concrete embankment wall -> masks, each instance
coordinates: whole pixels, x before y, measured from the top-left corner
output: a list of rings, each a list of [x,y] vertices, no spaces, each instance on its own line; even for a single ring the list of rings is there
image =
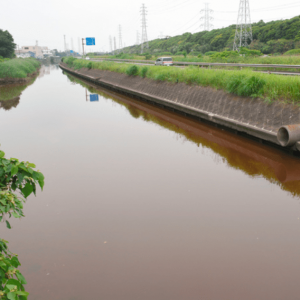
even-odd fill
[[[247,97],[239,97],[228,93],[222,90],[218,90],[208,87],[189,85],[182,83],[174,83],[155,81],[150,79],[107,71],[93,69],[89,70],[84,68],[80,70],[75,70],[71,69],[65,64],[61,62],[60,67],[64,70],[99,85],[145,100],[154,102],[169,108],[174,109],[201,119],[208,120],[212,122],[250,135],[273,143],[279,145],[277,138],[277,133],[280,127],[295,124],[300,124],[300,108],[296,105],[274,102],[270,104],[265,102],[261,99],[254,99]],[[297,150],[298,143],[292,145],[292,149]]]

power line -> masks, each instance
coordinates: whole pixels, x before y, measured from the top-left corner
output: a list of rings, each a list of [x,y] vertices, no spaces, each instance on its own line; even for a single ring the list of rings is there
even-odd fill
[[[288,8],[292,8],[300,6],[300,3],[298,2],[293,2],[295,3],[291,3],[283,5],[279,5],[271,7],[266,7],[252,10],[252,12],[260,12],[266,10],[264,11],[275,10],[279,10],[283,9]],[[215,10],[215,12],[222,13],[236,13],[236,11],[221,11]],[[291,6],[289,7],[289,5],[293,5]]]
[[[160,11],[153,14],[151,15],[159,15],[163,14],[165,15],[167,13],[173,12],[179,9],[185,8],[187,7],[187,3],[191,1],[193,2],[188,4],[191,5],[193,3],[195,3],[199,1],[197,0],[188,0],[175,6],[171,7],[166,10],[160,9]]]
[[[233,50],[239,50],[240,47],[247,47],[249,42],[253,41],[252,40],[252,32],[250,14],[249,0],[240,0],[237,22],[235,37],[234,39]]]

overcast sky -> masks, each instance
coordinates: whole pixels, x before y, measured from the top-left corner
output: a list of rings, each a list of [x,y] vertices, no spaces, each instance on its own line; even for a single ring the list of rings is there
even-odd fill
[[[96,37],[96,46],[88,49],[94,51],[109,51],[109,36],[117,37],[117,47],[119,42],[118,28],[121,24],[123,45],[129,46],[136,43],[137,30],[141,33],[141,25],[140,8],[143,2],[148,10],[147,21],[147,31],[149,40],[155,39],[162,34],[172,36],[188,32],[194,33],[202,30],[200,26],[201,9],[204,9],[204,3],[208,2],[210,9],[214,10],[212,23],[215,29],[224,27],[236,23],[239,4],[240,0],[213,0],[207,1],[193,0],[131,0],[127,1],[109,0],[47,0],[0,0],[0,29],[7,30],[13,35],[16,44],[20,46],[35,45],[37,39],[40,46],[47,46],[52,49],[64,50],[64,34],[71,50],[71,38],[73,38],[74,50],[78,51],[78,37]],[[278,0],[249,0],[252,23],[261,20],[268,21],[282,19],[287,19],[300,14],[300,2],[293,0],[282,1]]]

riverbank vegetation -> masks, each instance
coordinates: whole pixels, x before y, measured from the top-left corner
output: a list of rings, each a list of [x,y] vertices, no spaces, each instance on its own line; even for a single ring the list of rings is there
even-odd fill
[[[63,58],[63,62],[76,70],[83,68],[106,70],[114,72],[123,73],[132,76],[139,76],[143,78],[148,78],[153,80],[164,81],[175,83],[181,82],[187,84],[205,86],[209,86],[218,89],[222,89],[230,93],[242,96],[259,97],[267,101],[278,100],[300,103],[300,78],[296,77],[284,76],[254,72],[250,70],[231,71],[227,70],[216,70],[204,69],[193,66],[185,68],[160,67],[156,66],[134,66],[131,64],[116,63],[107,61],[101,62],[97,62],[75,59],[71,57]]]
[[[39,63],[36,59],[30,58],[22,59],[24,58],[20,58],[16,59],[12,59],[4,61],[0,63],[0,78],[25,78],[29,75],[37,71],[37,70],[40,66],[40,61]]]

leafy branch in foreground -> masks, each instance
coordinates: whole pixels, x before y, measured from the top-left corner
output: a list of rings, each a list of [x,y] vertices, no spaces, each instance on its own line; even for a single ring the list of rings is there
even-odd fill
[[[14,300],[18,299],[21,300],[26,300],[29,293],[25,291],[24,287],[23,285],[27,283],[23,276],[17,268],[21,265],[16,254],[10,252],[7,246],[8,242],[0,238],[0,280],[2,284],[0,286],[0,299],[7,300],[5,299]]]
[[[40,172],[34,170],[35,166],[34,164],[27,162],[19,162],[19,160],[15,158],[8,159],[4,158],[5,153],[0,150],[0,222],[7,213],[10,218],[12,214],[16,218],[24,217],[23,210],[23,204],[25,201],[24,197],[26,198],[32,193],[36,194],[36,184],[40,185],[41,189],[43,189],[44,183],[44,175]],[[12,192],[18,190],[23,197],[20,197],[16,194]],[[10,223],[6,220],[7,227],[10,228]]]
[[[27,162],[19,162],[19,160],[15,158],[8,159],[4,158],[5,154],[4,152],[0,150],[0,221],[5,218],[6,215],[18,218],[24,216],[23,209],[23,204],[28,196],[32,193],[36,194],[36,183],[43,189],[44,183],[44,175],[40,172],[34,170],[35,166],[34,164]],[[23,276],[17,268],[21,265],[16,254],[10,252],[7,246],[8,242],[0,238],[0,300],[27,300],[28,292],[26,293],[23,285],[27,283]],[[11,229],[10,223],[6,220],[5,220],[7,228]],[[13,192],[17,190],[21,196],[19,196]]]

